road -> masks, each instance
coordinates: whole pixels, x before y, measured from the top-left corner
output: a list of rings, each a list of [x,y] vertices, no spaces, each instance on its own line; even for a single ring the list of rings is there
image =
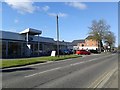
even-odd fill
[[[3,88],[29,88],[27,89],[34,88],[105,88],[105,86],[104,86],[109,79],[112,75],[113,73],[117,72],[118,66],[118,55],[116,54],[101,54],[99,55],[90,55],[82,57],[71,59],[60,61],[48,62],[50,63],[32,65],[27,67],[26,66],[24,67],[11,70],[4,70],[2,74],[2,79],[3,83],[2,84]],[[117,86],[113,88],[118,88]],[[107,87],[109,87],[108,85]]]

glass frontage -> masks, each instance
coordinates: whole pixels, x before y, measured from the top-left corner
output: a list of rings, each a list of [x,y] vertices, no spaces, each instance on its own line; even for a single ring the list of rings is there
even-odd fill
[[[11,58],[21,57],[21,43],[19,42],[8,42],[8,57]]]
[[[0,59],[2,56],[2,41],[0,39]]]
[[[42,49],[42,45],[43,44],[39,43],[39,51],[38,50],[38,43],[37,42],[33,42],[29,44],[31,44],[31,53],[32,51],[31,56],[37,56],[39,54],[37,53],[43,50]]]
[[[44,48],[43,49],[44,51],[48,51],[55,50],[55,48],[54,44],[50,43],[44,43],[43,46]]]
[[[3,46],[0,46],[2,49],[1,50],[3,59],[4,58],[6,57],[6,42],[4,41],[1,43],[0,44]]]
[[[22,41],[15,41],[7,40],[3,40],[1,44],[0,42],[0,46],[1,48],[0,49],[3,49],[1,51],[3,52],[1,52],[3,56],[1,57],[6,58],[17,58],[22,57],[35,56],[39,56],[37,55],[41,56],[46,55],[50,55],[50,53],[52,50],[56,50],[56,48],[57,48],[55,44],[51,43],[47,43],[41,42],[39,44],[39,51],[38,48],[38,42],[29,42],[30,47],[29,50],[29,51],[28,51],[27,43]],[[60,45],[60,49],[63,48],[63,49],[67,47],[63,45]],[[30,51],[30,52],[29,54],[28,52]]]
[[[26,51],[27,53],[26,47],[27,49],[26,42],[21,42],[21,57],[26,57],[27,56]]]

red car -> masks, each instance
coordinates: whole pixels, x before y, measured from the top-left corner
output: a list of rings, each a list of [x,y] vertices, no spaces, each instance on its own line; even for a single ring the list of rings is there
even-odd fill
[[[77,50],[76,53],[78,55],[90,55],[91,53],[89,51],[83,50]]]

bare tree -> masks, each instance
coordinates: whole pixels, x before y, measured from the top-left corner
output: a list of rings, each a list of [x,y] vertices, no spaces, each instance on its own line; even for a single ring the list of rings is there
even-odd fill
[[[97,41],[98,41],[98,47],[100,52],[101,52],[102,42],[103,38],[104,40],[105,32],[108,31],[110,28],[109,24],[108,26],[107,23],[106,24],[105,20],[98,20],[100,21],[93,20],[92,23],[91,27],[87,27],[90,29],[89,35],[90,35],[94,38],[91,38]]]
[[[114,46],[115,40],[115,36],[113,32],[109,31],[107,31],[104,37],[104,41],[110,48],[110,52],[112,48]]]

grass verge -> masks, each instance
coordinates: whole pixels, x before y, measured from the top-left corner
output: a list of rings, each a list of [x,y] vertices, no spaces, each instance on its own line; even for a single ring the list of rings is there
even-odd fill
[[[16,59],[10,60],[12,59],[3,59],[2,62],[0,62],[1,63],[3,64],[0,64],[0,68],[6,68],[15,67],[28,65],[33,64],[39,63],[43,63],[47,61],[54,61],[67,59],[72,58],[76,58],[81,56],[78,55],[63,55],[65,56],[53,57],[49,56],[43,57],[38,57],[30,58]]]

